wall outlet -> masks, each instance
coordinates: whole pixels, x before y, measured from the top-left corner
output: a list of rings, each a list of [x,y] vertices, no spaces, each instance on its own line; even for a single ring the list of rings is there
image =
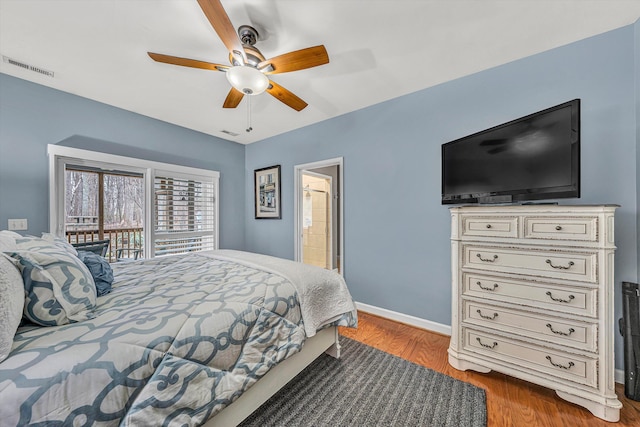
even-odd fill
[[[8,219],[8,230],[15,231],[23,230],[27,230],[28,228],[28,220],[26,219]]]

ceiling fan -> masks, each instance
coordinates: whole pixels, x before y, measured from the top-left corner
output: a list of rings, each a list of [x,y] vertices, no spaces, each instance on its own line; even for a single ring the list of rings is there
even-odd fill
[[[227,79],[232,87],[223,104],[223,108],[236,108],[245,95],[257,95],[265,91],[295,110],[300,111],[308,105],[305,101],[267,77],[269,75],[300,70],[325,64],[329,62],[327,51],[323,45],[316,46],[287,53],[268,59],[253,45],[258,39],[258,33],[253,27],[246,25],[240,27],[236,32],[228,16],[219,0],[198,0],[200,7],[229,52],[229,60],[232,65],[226,65],[150,52],[147,53],[154,61],[189,67],[225,72]]]

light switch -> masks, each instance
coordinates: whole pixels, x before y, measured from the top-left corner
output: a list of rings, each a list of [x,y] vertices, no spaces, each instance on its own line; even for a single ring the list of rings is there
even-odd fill
[[[28,228],[28,222],[26,218],[24,219],[9,219],[8,222],[8,230],[15,231],[23,230],[27,230]]]

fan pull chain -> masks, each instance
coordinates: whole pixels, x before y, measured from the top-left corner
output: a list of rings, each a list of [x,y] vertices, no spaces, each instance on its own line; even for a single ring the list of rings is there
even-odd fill
[[[252,96],[248,96],[246,97],[247,99],[247,125],[246,132],[250,132],[253,130],[251,126],[251,100]]]

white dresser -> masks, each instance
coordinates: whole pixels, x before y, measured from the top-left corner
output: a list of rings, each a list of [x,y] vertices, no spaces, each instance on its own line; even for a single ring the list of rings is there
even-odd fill
[[[494,370],[553,389],[562,398],[587,408],[596,416],[609,421],[618,421],[621,404],[614,391],[614,211],[617,206],[584,206],[524,205],[520,206],[479,206],[451,208],[452,222],[452,332],[449,350],[449,363],[457,369],[484,372]]]

